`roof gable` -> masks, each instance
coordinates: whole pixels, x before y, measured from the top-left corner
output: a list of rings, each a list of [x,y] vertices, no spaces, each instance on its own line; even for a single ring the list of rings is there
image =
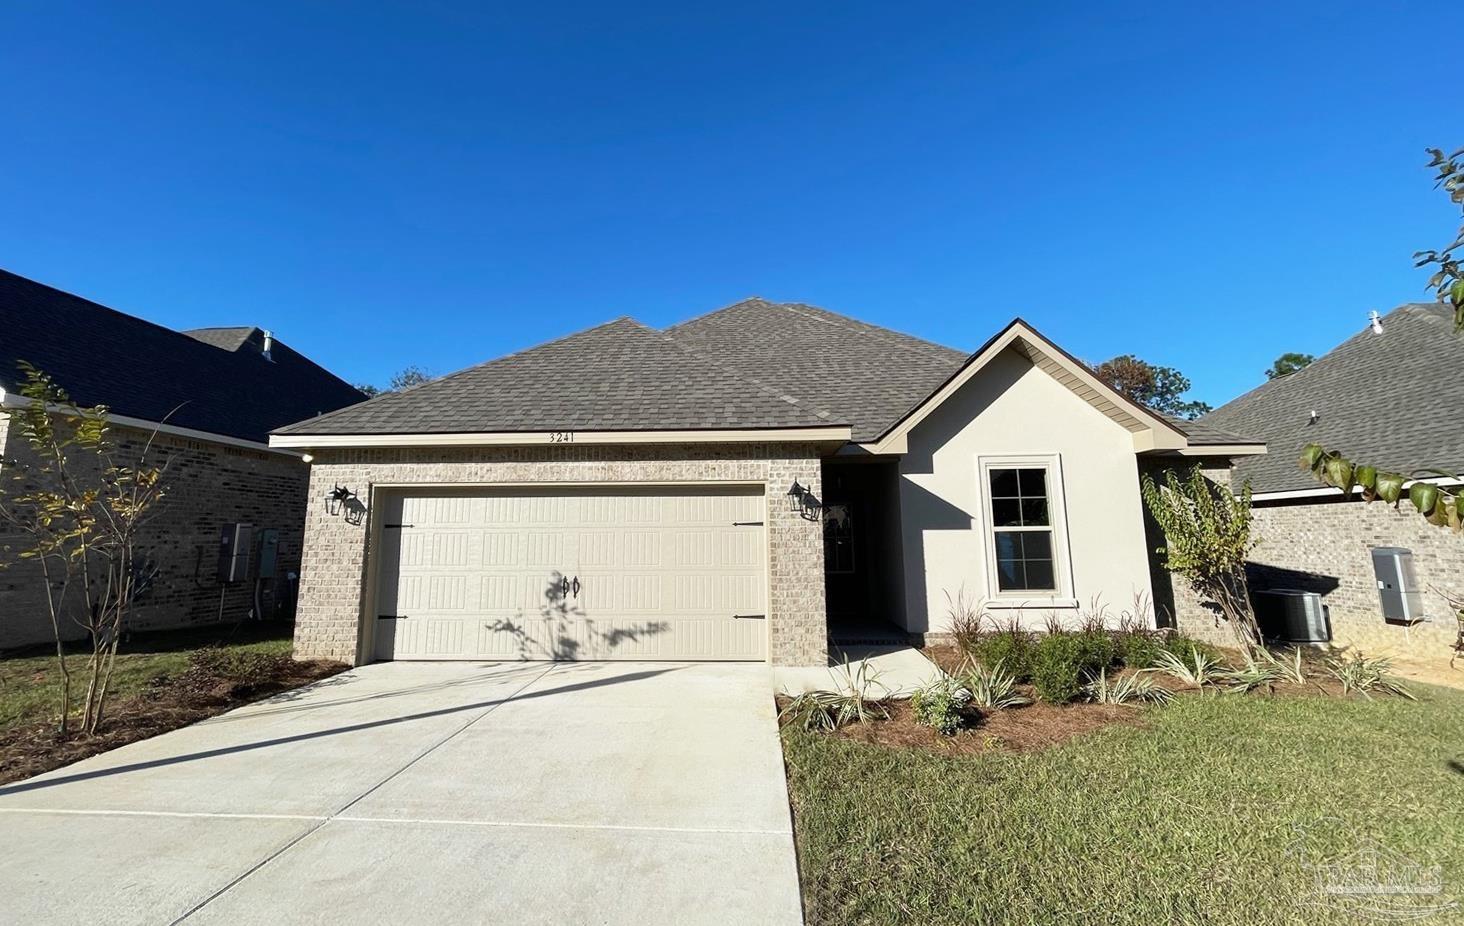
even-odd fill
[[[1089,368],[1038,333],[1021,319],[1015,319],[971,356],[939,386],[910,407],[869,445],[870,451],[876,453],[898,453],[904,451],[906,435],[1006,350],[1013,350],[1133,434],[1135,451],[1164,450],[1181,450],[1189,445],[1184,433],[1163,416],[1128,399],[1093,375]]]
[[[1402,305],[1383,317],[1381,335],[1367,327],[1300,371],[1267,382],[1202,417],[1201,424],[1255,435],[1270,444],[1270,457],[1243,461],[1236,466],[1236,479],[1248,479],[1257,493],[1319,487],[1313,477],[1296,466],[1300,451],[1307,443],[1318,442],[1355,460],[1395,468],[1407,473],[1430,468],[1457,470],[1464,465],[1464,451],[1455,428],[1448,426],[1464,403],[1464,379],[1457,375],[1457,360],[1460,338],[1453,335],[1451,310],[1439,303]]]
[[[255,351],[229,350],[200,339],[109,308],[0,269],[0,387],[13,392],[24,379],[16,365],[23,360],[46,372],[81,405],[105,405],[118,415],[257,442],[266,442],[271,428],[362,400],[361,392],[276,340],[272,363]],[[208,329],[214,331],[254,331],[258,329]]]

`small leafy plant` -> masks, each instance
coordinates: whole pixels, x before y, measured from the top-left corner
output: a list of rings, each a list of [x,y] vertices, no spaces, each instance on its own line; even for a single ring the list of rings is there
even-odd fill
[[[1173,693],[1156,683],[1148,675],[1136,673],[1110,680],[1105,667],[1082,687],[1083,694],[1094,703],[1116,705],[1139,703],[1165,704],[1175,699]]]
[[[1370,700],[1373,692],[1403,697],[1413,701],[1417,699],[1391,671],[1391,661],[1384,657],[1367,657],[1359,653],[1349,656],[1335,658],[1327,662],[1327,672],[1341,683],[1343,694],[1357,693]]]
[[[1029,704],[1031,700],[1017,690],[1017,680],[1015,675],[1007,670],[1000,659],[994,666],[987,667],[973,659],[969,659],[959,680],[971,696],[971,703],[980,708],[988,710],[997,710]]]
[[[972,695],[947,676],[942,677],[917,691],[912,695],[911,704],[917,722],[932,729],[944,736],[954,736],[965,724],[965,709]]]

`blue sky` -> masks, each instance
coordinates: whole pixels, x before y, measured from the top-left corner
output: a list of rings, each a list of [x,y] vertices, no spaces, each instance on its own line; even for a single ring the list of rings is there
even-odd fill
[[[1443,7],[1418,3],[1113,4],[857,3],[620,4],[72,3],[9,3],[0,9],[0,266],[172,327],[259,324],[350,380],[382,382],[409,362],[443,373],[624,314],[661,326],[751,295],[808,302],[968,349],[1020,314],[1085,360],[1132,352],[1190,375],[1196,397],[1218,404],[1257,383],[1272,358],[1286,350],[1324,351],[1365,324],[1367,310],[1428,298],[1409,254],[1450,241],[1457,222],[1424,168],[1423,147],[1462,145],[1456,58],[1439,34]]]

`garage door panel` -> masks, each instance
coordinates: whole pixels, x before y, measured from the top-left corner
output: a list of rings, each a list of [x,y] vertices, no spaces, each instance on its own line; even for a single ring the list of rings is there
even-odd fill
[[[764,659],[766,654],[765,589],[764,496],[761,488],[664,488],[652,489],[479,492],[437,497],[411,495],[383,500],[383,518],[402,527],[384,531],[376,612],[401,619],[377,621],[375,648],[377,658],[430,659]],[[562,591],[565,579],[580,581],[578,590]]]

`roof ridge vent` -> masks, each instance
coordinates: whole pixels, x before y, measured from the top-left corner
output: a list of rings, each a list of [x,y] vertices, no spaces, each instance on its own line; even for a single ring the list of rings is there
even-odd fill
[[[1374,334],[1382,334],[1383,330],[1380,313],[1375,309],[1370,311],[1369,318],[1371,329]]]

